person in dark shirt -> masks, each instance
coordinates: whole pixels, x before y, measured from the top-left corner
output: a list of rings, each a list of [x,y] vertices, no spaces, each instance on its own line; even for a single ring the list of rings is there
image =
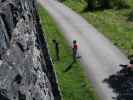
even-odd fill
[[[59,43],[55,40],[53,40],[53,42],[56,54],[56,60],[59,61],[60,60],[60,56]]]

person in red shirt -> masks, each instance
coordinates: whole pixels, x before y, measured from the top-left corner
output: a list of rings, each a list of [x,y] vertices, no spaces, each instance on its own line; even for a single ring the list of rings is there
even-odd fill
[[[77,54],[78,47],[77,42],[76,40],[73,40],[73,61],[76,62]]]

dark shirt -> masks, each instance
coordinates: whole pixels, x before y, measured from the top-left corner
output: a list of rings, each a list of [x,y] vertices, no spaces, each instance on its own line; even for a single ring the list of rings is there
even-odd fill
[[[74,44],[73,47],[74,49],[78,49],[78,45],[76,44]]]

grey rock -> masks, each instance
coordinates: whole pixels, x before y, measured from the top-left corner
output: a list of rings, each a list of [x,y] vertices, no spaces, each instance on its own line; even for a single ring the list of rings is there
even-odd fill
[[[39,18],[36,9],[36,1],[34,0],[0,0],[0,100],[59,100],[61,99],[59,89],[58,91],[58,86],[52,64],[47,47],[47,43],[43,37],[43,33],[39,22]]]

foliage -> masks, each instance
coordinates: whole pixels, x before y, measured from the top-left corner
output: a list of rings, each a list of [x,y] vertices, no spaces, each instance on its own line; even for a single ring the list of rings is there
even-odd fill
[[[97,4],[97,0],[86,0],[87,4],[86,10],[92,10],[92,11],[96,9],[96,4],[97,6],[96,2]]]
[[[129,6],[127,1],[125,0],[86,0],[87,4],[87,5],[88,10],[93,10],[98,8],[101,9],[99,8],[105,9],[109,9],[114,8],[119,9],[124,8],[128,8]]]
[[[129,21],[133,21],[133,10],[132,10],[129,15],[128,19]]]

